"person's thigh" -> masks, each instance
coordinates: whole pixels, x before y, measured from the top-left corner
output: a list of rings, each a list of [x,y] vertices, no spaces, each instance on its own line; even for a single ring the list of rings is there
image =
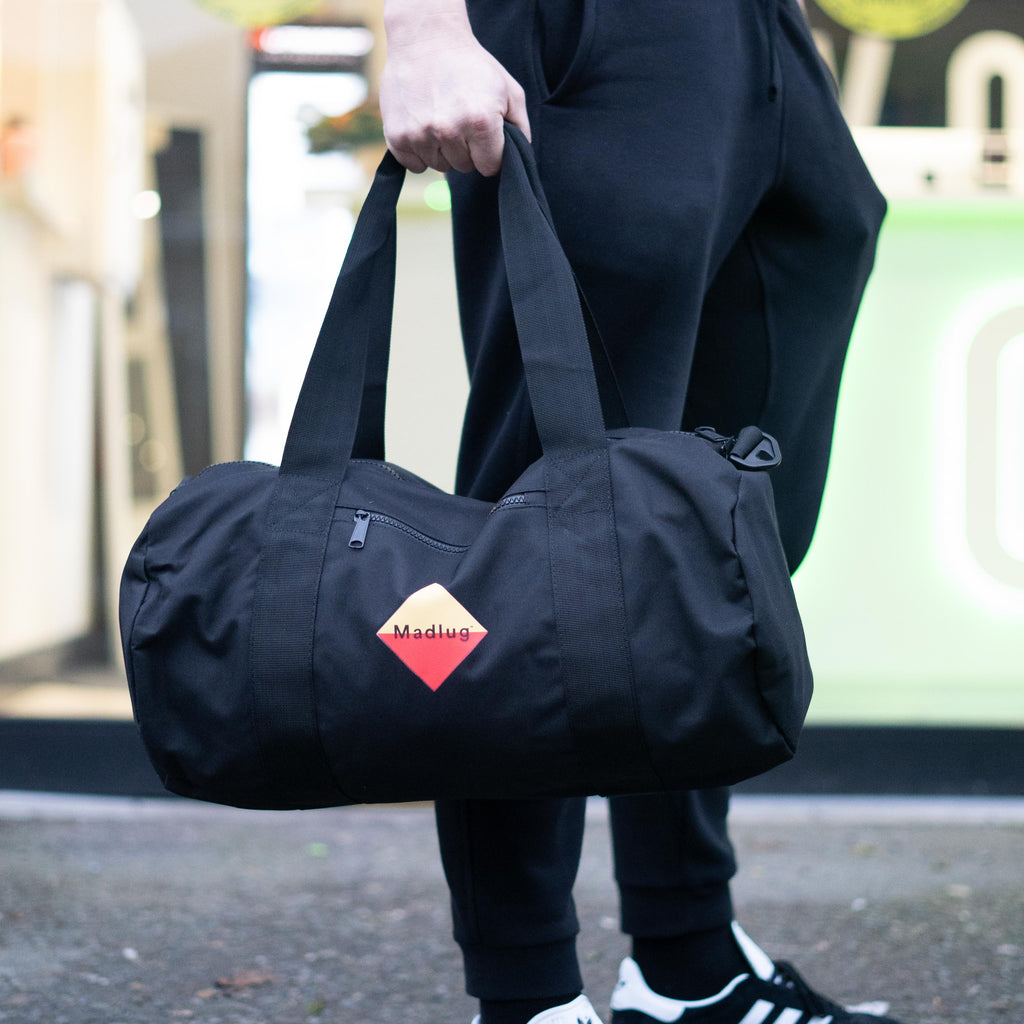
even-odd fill
[[[609,0],[553,0],[564,16],[555,16],[546,0],[474,0],[469,7],[477,34],[525,87],[540,172],[561,240],[579,278],[605,342],[631,425],[679,429],[705,290],[769,186],[776,168],[781,115],[773,96],[775,68],[769,17],[776,0],[650,0],[632,5]],[[497,238],[495,184],[476,175],[451,175],[457,265],[465,345],[472,381],[459,474],[459,488],[485,497],[500,493],[539,452],[532,431]],[[532,6],[532,29],[522,27]]]
[[[885,204],[862,161],[836,102],[833,84],[816,51],[804,18],[792,0],[781,0],[777,53],[783,126],[775,177],[743,232],[719,268],[704,299],[684,423],[687,428],[709,421],[728,434],[752,422],[778,437],[784,461],[772,474],[781,535],[791,570],[795,570],[807,551],[817,520],[829,459],[841,374],[854,321],[872,264]]]

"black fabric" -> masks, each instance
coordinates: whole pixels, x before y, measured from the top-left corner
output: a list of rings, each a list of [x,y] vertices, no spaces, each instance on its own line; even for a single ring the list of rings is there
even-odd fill
[[[217,466],[182,484],[153,515],[129,558],[122,582],[121,623],[129,681],[143,740],[167,787],[178,793],[243,806],[278,808],[449,797],[512,797],[639,791],[733,782],[790,758],[812,690],[803,635],[780,544],[768,474],[747,469],[699,435],[627,427],[607,433],[572,271],[533,188],[532,151],[519,131],[510,128],[499,197],[505,257],[528,387],[544,455],[522,473],[503,507],[446,494],[406,472],[374,459],[348,458],[359,436],[376,448],[384,383],[395,256],[394,208],[404,172],[388,154],[365,203],[301,392],[280,469],[241,463]]]
[[[535,1016],[549,1009],[566,1005],[574,1000],[581,994],[581,989],[570,993],[561,993],[546,997],[517,1000],[481,1001],[480,1024],[528,1024]]]
[[[781,534],[791,571],[802,562],[814,531],[826,474],[841,371],[856,311],[873,263],[874,245],[885,207],[835,103],[834,87],[795,0],[646,0],[642,6],[595,0],[472,0],[467,6],[476,36],[525,88],[540,173],[560,238],[600,326],[631,425],[670,430],[711,423],[728,434],[754,422],[778,438],[787,457],[773,478]],[[457,478],[459,492],[493,500],[538,456],[500,256],[492,178],[451,174],[462,324],[472,384]],[[538,46],[535,9],[562,31],[547,57]],[[541,69],[546,61],[559,64],[554,90]]]
[[[734,978],[749,971],[750,967],[740,950],[730,924],[723,924],[713,928],[667,938],[646,938],[633,936],[632,955],[650,988],[661,996],[676,999],[695,1000],[715,996]]]
[[[483,999],[547,998],[583,985],[574,942],[579,926],[572,895],[583,840],[586,802],[585,798],[517,800],[440,800],[435,805],[445,876],[450,889],[454,936],[464,954],[467,992]]]
[[[736,870],[736,858],[725,828],[730,795],[727,787],[678,792],[640,794],[612,797],[609,802],[616,882],[620,892],[620,919],[623,932],[635,937],[666,938],[731,924],[733,913],[729,883]]]

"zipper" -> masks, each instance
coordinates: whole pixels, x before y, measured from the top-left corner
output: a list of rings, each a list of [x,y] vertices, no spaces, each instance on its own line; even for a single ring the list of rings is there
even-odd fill
[[[368,465],[387,473],[398,479],[405,479],[395,467],[388,463],[377,460],[365,459],[351,459],[350,464]]]
[[[349,542],[349,548],[360,549],[364,547],[369,527],[371,522],[396,529],[426,545],[442,552],[456,554],[466,552],[468,545],[451,544],[429,536],[401,521],[387,515],[358,509],[353,516],[354,526]]]
[[[507,495],[498,501],[490,510],[490,514],[509,507],[526,506],[532,506],[538,503],[533,500],[534,495],[542,492],[523,492]]]
[[[363,510],[357,510],[354,515],[354,528],[348,544],[349,548],[363,548],[370,520],[370,514]]]
[[[527,497],[525,493],[516,493],[518,494],[507,495],[494,505],[491,510],[491,514],[501,509],[519,505],[525,505],[527,502]]]

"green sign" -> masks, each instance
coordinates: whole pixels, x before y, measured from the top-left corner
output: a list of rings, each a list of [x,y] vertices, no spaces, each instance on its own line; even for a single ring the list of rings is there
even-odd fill
[[[903,200],[892,203],[878,257],[852,343],[840,401],[833,460],[819,529],[796,583],[817,683],[813,721],[1024,725],[1024,243],[1024,202],[1004,196],[963,200]]]

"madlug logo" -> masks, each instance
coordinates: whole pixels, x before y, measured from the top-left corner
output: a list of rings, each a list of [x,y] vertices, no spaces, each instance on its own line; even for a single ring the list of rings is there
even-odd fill
[[[906,39],[928,34],[950,21],[966,7],[968,0],[816,0],[819,7],[841,25],[861,34],[879,36],[890,39]]]
[[[487,630],[440,584],[434,583],[410,595],[378,631],[377,635],[393,653],[432,690],[436,691],[487,634]]]

